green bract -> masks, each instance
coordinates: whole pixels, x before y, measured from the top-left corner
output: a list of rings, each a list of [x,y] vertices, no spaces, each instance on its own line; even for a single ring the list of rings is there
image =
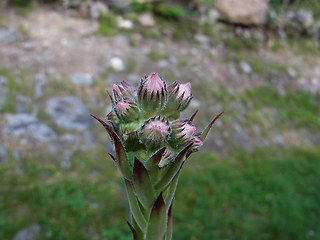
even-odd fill
[[[113,141],[115,149],[115,156],[109,154],[116,163],[124,178],[131,214],[131,223],[127,222],[133,232],[134,240],[172,240],[172,232],[171,207],[177,184],[180,170],[184,162],[191,153],[197,151],[202,144],[212,126],[221,113],[211,122],[203,132],[197,132],[192,122],[197,112],[187,119],[178,120],[181,111],[187,108],[192,98],[190,83],[182,84],[175,82],[167,87],[165,82],[156,72],[141,80],[139,86],[135,88],[124,81],[117,85],[112,85],[112,91],[109,95],[114,109],[107,116],[107,122],[93,115],[91,115],[104,126]]]

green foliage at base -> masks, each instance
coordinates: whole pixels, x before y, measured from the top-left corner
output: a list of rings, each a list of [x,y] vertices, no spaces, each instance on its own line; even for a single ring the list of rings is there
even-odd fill
[[[173,208],[174,224],[173,238],[177,240],[192,239],[196,240],[233,239],[291,240],[314,239],[312,235],[320,225],[320,191],[320,151],[315,149],[273,149],[255,150],[251,155],[238,149],[222,159],[210,152],[194,155],[186,163],[182,172]],[[40,224],[42,233],[38,239],[72,240],[97,239],[112,240],[116,239],[123,240],[131,238],[131,233],[123,220],[128,218],[129,211],[126,200],[123,181],[116,171],[110,159],[104,159],[104,148],[89,152],[78,152],[73,156],[71,168],[62,171],[57,161],[46,156],[35,158],[27,154],[18,162],[13,158],[0,166],[0,239],[11,239],[18,230],[32,223]]]

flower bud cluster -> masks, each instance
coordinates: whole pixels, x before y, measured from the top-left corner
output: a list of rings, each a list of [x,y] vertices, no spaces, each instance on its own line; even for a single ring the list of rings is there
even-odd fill
[[[91,115],[104,126],[114,144],[115,152],[108,155],[114,160],[124,179],[132,218],[133,225],[127,222],[136,240],[172,239],[172,228],[171,209],[176,189],[180,171],[187,157],[201,147],[207,135],[214,123],[224,112],[215,117],[201,133],[197,132],[196,128],[192,123],[197,111],[189,118],[183,120],[179,119],[180,112],[187,108],[192,98],[191,91],[191,84],[175,82],[169,86],[157,73],[153,73],[143,79],[136,88],[124,81],[117,85],[112,84],[112,91],[108,93],[112,103],[112,111],[107,114],[107,121],[103,121],[98,117]]]
[[[107,115],[108,120],[112,122],[115,129],[127,150],[139,152],[144,152],[150,154],[165,146],[167,147],[158,166],[163,167],[169,164],[183,148],[191,144],[189,151],[190,153],[196,151],[202,145],[202,141],[200,140],[196,132],[196,128],[192,125],[191,120],[177,120],[181,111],[185,110],[188,106],[192,98],[190,82],[183,84],[176,82],[168,86],[158,73],[153,73],[142,79],[137,89],[123,80],[120,85],[112,84],[112,93],[109,93],[113,106],[113,110]],[[135,145],[135,149],[132,149],[131,145]]]

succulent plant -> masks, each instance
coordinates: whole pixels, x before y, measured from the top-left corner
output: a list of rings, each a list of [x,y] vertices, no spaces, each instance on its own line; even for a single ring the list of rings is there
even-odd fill
[[[134,240],[172,240],[172,225],[171,208],[178,181],[180,170],[187,158],[201,146],[213,124],[223,113],[214,118],[202,132],[197,132],[192,123],[197,111],[189,119],[178,119],[181,111],[187,108],[192,98],[190,83],[183,84],[175,82],[167,87],[165,81],[155,72],[142,79],[137,89],[124,81],[117,85],[112,85],[112,93],[108,92],[114,109],[106,115],[108,120],[104,121],[93,115],[92,116],[102,124],[109,134],[115,147],[115,156],[109,153],[110,157],[114,160],[124,178],[131,214],[131,221],[127,222],[133,234]]]

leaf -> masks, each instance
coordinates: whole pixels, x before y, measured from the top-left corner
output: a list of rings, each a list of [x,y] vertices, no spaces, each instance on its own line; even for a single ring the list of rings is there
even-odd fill
[[[137,234],[135,230],[131,224],[130,224],[128,220],[127,223],[131,230],[133,234],[133,240],[138,240]]]
[[[192,122],[196,115],[197,115],[198,111],[197,109],[194,114],[188,119],[188,122]]]
[[[127,193],[130,209],[131,212],[137,223],[142,230],[145,230],[147,225],[146,219],[145,218],[142,213],[137,200],[134,193],[132,184],[127,179],[123,179],[125,180],[125,182]]]
[[[222,112],[219,114],[212,120],[201,134],[199,138],[202,142],[203,141],[206,139],[208,133],[217,119],[225,112]]]
[[[165,203],[167,207],[171,206],[176,190],[179,178],[181,167],[182,169],[183,164],[184,163],[182,163],[177,173],[173,179],[167,190],[167,193],[165,199]]]
[[[117,162],[115,157],[110,153],[108,153],[108,154],[113,161],[116,162]]]
[[[130,166],[127,158],[125,149],[119,137],[111,128],[108,124],[99,118],[91,114],[92,118],[93,117],[103,125],[108,132],[110,136],[113,140],[115,147],[116,154],[116,158],[119,168],[121,172],[125,178],[131,181],[133,180]]]
[[[194,143],[191,143],[181,151],[177,156],[172,164],[167,167],[169,168],[168,170],[162,179],[156,184],[155,188],[158,190],[164,189],[172,180],[175,176],[179,170],[181,166],[187,152],[192,145]]]
[[[146,162],[146,167],[148,170],[159,169],[158,165],[166,149],[166,147],[164,147],[162,148],[152,155]]]
[[[166,231],[167,223],[167,219],[166,208],[164,200],[162,196],[162,193],[160,193],[152,208],[150,216],[147,230],[146,235],[146,240],[163,240]]]
[[[133,175],[133,184],[135,192],[139,200],[143,206],[147,209],[149,209],[153,204],[156,198],[155,198],[153,186],[152,186],[149,175],[146,169],[143,164],[139,161],[137,157],[136,156],[134,160]]]
[[[132,225],[136,232],[138,240],[142,240],[144,239],[144,235],[145,235],[143,231],[141,230],[134,217],[131,215],[131,217]]]
[[[110,134],[110,132],[111,128],[107,125],[107,123],[98,117],[92,114],[89,115],[91,116],[95,119],[100,122],[107,131],[109,134],[111,139],[113,139],[112,134]]]
[[[172,201],[169,207],[168,212],[167,228],[166,233],[165,240],[172,240],[173,225],[172,212]]]

